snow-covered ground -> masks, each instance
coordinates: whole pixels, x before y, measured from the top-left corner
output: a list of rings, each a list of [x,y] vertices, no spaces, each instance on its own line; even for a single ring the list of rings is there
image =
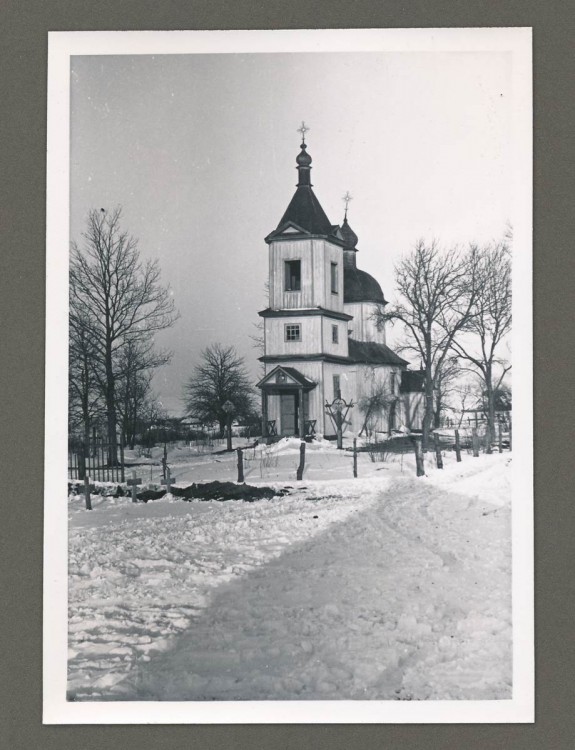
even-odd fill
[[[359,479],[351,479],[351,456],[324,442],[308,446],[304,482],[293,481],[299,456],[299,441],[283,441],[269,448],[259,447],[246,462],[248,483],[294,487],[291,495],[252,503],[187,501],[169,497],[145,504],[133,504],[127,499],[93,497],[94,511],[84,511],[81,496],[70,500],[70,625],[69,698],[76,700],[351,699],[488,699],[511,697],[511,632],[510,453],[473,458],[467,453],[459,465],[449,452],[442,472],[426,461],[427,477],[416,479],[411,456],[392,456],[386,463],[372,463],[366,453],[359,455]],[[178,482],[235,478],[235,455],[194,455],[188,448],[168,455]]]

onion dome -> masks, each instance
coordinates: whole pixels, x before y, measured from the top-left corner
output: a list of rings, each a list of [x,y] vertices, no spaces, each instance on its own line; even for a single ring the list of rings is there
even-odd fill
[[[345,245],[345,249],[350,250],[356,250],[356,246],[358,241],[358,237],[349,225],[347,219],[346,215],[340,229]]]
[[[300,154],[296,157],[296,161],[299,167],[310,167],[312,160],[311,156],[307,152],[307,145],[302,141]]]
[[[371,302],[385,305],[387,302],[384,297],[381,287],[377,281],[370,274],[355,267],[348,267],[344,269],[344,303],[367,302]]]

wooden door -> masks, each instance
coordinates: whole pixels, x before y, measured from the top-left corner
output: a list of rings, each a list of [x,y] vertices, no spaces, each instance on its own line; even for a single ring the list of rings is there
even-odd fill
[[[280,409],[281,431],[281,436],[297,435],[297,428],[298,424],[297,419],[297,394],[293,393],[282,393],[280,396]]]

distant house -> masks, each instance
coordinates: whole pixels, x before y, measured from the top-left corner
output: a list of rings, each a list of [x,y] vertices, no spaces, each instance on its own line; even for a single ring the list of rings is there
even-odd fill
[[[511,419],[512,403],[512,396],[511,391],[505,388],[501,388],[494,392],[495,421],[508,425]],[[488,407],[485,396],[481,396],[472,408],[463,410],[463,421],[468,423],[477,425],[487,419]]]
[[[385,327],[376,319],[387,303],[380,285],[371,275],[357,267],[358,237],[347,222],[347,209],[341,226],[330,222],[313,191],[310,176],[312,159],[303,140],[296,160],[298,173],[297,189],[278,225],[266,238],[269,249],[269,307],[259,313],[264,322],[264,355],[260,358],[265,367],[265,375],[258,384],[262,394],[263,428],[265,436],[304,436],[312,434],[335,435],[335,427],[324,405],[338,396],[356,405],[348,412],[346,429],[355,434],[363,428],[364,415],[358,405],[379,391],[386,393],[387,407],[378,413],[374,430],[385,431],[401,428],[420,429],[423,410],[423,382],[420,372],[407,370],[408,362],[387,346]]]

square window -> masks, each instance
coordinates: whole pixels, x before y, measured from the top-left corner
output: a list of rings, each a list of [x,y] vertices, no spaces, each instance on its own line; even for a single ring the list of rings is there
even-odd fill
[[[301,291],[301,260],[290,260],[285,262],[285,291]]]
[[[297,341],[301,341],[301,329],[300,324],[285,324],[285,341],[290,342]]]
[[[339,327],[336,325],[332,325],[332,343],[337,344],[338,344],[339,340]]]
[[[338,294],[338,263],[331,263],[331,294]]]

